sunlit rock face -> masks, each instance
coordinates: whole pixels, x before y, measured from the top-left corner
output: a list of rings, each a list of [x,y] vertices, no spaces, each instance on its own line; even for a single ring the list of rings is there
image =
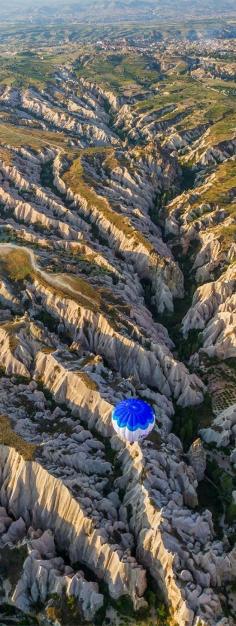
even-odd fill
[[[168,85],[121,93],[99,79],[81,76],[78,59],[59,66],[42,89],[37,85],[0,85],[0,113],[8,139],[0,144],[0,574],[4,602],[29,619],[36,617],[40,626],[66,626],[83,623],[116,626],[130,623],[142,626],[160,615],[166,626],[232,626],[236,569],[236,554],[233,546],[235,511],[235,306],[235,254],[232,170],[235,166],[235,138],[222,139],[218,125],[208,123],[207,99],[197,108],[193,103],[196,85],[205,77],[205,65],[191,66],[192,55],[200,56],[199,49],[181,42],[179,53],[170,42],[167,55],[148,47],[148,72],[157,61]],[[151,403],[156,415],[156,427],[146,441],[130,445],[120,440],[113,430],[111,417],[114,406],[124,398],[137,397]],[[193,89],[178,100],[174,83],[178,54],[189,60],[177,88]],[[93,46],[80,60],[84,69],[93,61]],[[147,51],[134,48],[131,54],[142,63]],[[211,69],[211,80],[222,75],[222,69]],[[18,564],[12,576],[12,558]]]

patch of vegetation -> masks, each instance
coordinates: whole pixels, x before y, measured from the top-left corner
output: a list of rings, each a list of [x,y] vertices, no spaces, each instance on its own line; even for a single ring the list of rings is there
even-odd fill
[[[105,622],[106,609],[111,606],[116,610],[124,625],[129,624],[135,626],[177,626],[174,622],[168,609],[165,605],[155,582],[153,580],[151,586],[148,582],[148,589],[145,594],[145,598],[148,603],[148,607],[135,611],[134,610],[132,602],[128,596],[123,596],[116,600],[110,598],[107,585],[103,582],[99,583],[100,590],[104,597],[104,605],[97,613],[94,620],[94,626],[102,626]],[[153,584],[155,591],[152,590]]]
[[[220,521],[223,514],[224,510],[222,503],[221,497],[217,488],[207,478],[203,478],[205,479],[198,483],[197,492],[200,510],[203,511],[206,509],[211,510],[215,530],[218,536],[222,538],[222,529],[220,525]]]
[[[192,355],[200,349],[202,345],[202,333],[197,329],[191,329],[188,334],[188,335],[187,339],[182,339],[178,344],[178,357],[180,360],[187,361],[190,357]]]
[[[22,145],[27,146],[34,150],[39,150],[48,146],[62,147],[69,150],[68,137],[61,132],[45,131],[41,129],[37,129],[33,128],[29,129],[21,126],[3,122],[0,119],[0,142],[16,147],[22,147]]]
[[[35,618],[28,616],[12,605],[4,603],[0,605],[0,622],[1,626],[38,626],[38,622],[37,618]]]
[[[236,522],[236,506],[232,499],[232,493],[236,488],[236,477],[229,474],[220,467],[214,459],[208,460],[207,471],[207,475],[212,481],[218,490],[221,499],[225,506],[226,521],[230,524]]]
[[[32,266],[29,254],[21,249],[18,250],[13,248],[11,250],[7,251],[2,254],[0,248],[0,269],[6,273],[9,279],[15,282],[22,281],[25,279],[30,277],[32,273]]]
[[[206,139],[208,145],[215,145],[222,142],[231,140],[234,132],[236,120],[236,115],[233,109],[228,107],[228,112],[225,104],[222,104],[221,112],[219,109],[219,102],[216,106],[216,110],[219,118],[223,118],[218,121],[212,125]]]
[[[96,304],[99,309],[101,306],[101,297],[98,289],[95,289],[95,287],[81,277],[72,275],[64,275],[67,285],[77,292],[79,293]]]
[[[190,166],[186,165],[182,165],[181,190],[182,191],[188,190],[194,186],[195,181],[196,173]]]
[[[115,272],[105,266],[100,264],[94,260],[92,255],[87,257],[84,254],[74,253],[73,256],[78,263],[78,268],[80,272],[92,277],[95,276],[107,275],[111,277],[114,284],[118,284],[117,283],[119,279]]]
[[[53,65],[48,58],[33,52],[27,51],[14,55],[14,62],[11,56],[1,57],[1,64],[0,81],[14,86],[27,88],[28,86],[33,85],[37,88],[43,88],[53,73]]]
[[[187,451],[189,447],[197,437],[200,428],[205,428],[209,427],[213,420],[212,405],[210,396],[206,394],[203,401],[200,405],[183,408],[176,405],[175,408],[175,414],[173,422],[173,431],[181,440],[185,451]]]
[[[230,206],[230,198],[235,196],[234,190],[236,189],[236,161],[230,159],[216,166],[213,171],[210,169],[210,175],[208,178],[208,185],[203,184],[195,188],[190,196],[191,210],[198,207],[200,203],[210,204],[214,208],[216,205],[226,207]]]
[[[40,178],[40,182],[43,187],[46,187],[51,188],[54,192],[55,190],[53,182],[54,178],[53,173],[53,166],[52,162],[45,162],[47,163],[42,163],[41,167]]]
[[[26,441],[12,429],[11,422],[9,418],[4,415],[0,415],[0,444],[8,446],[13,448],[23,457],[25,461],[33,461],[35,457],[37,446]]]
[[[98,387],[97,383],[87,374],[83,372],[78,372],[77,374],[78,376],[86,386],[87,387],[91,390],[94,391],[98,391],[99,388]]]
[[[233,369],[236,374],[236,358],[234,357],[232,357],[227,359],[226,358],[225,362],[229,367]]]
[[[38,378],[37,380],[37,384],[38,390],[42,391],[47,401],[47,404],[51,411],[57,407],[57,403],[56,403],[52,394],[49,389],[45,386],[43,381],[41,380],[43,379]]]
[[[37,314],[34,319],[35,319],[43,323],[43,324],[49,331],[53,333],[57,331],[58,325],[58,320],[51,315],[46,309],[41,309],[39,313],[37,313]]]
[[[56,594],[52,594],[51,599],[51,604],[46,610],[47,618],[53,622],[59,622],[63,626],[84,626],[85,621],[81,612],[78,604],[74,596],[67,596],[64,591],[60,595]],[[92,624],[88,623],[88,626],[92,626]]]
[[[223,248],[227,249],[227,248],[230,244],[235,243],[236,239],[236,224],[232,224],[228,226],[223,226],[221,229],[223,240],[222,250]],[[235,218],[236,216],[236,207],[235,209]]]
[[[78,77],[84,77],[92,81],[100,82],[106,88],[111,89],[118,95],[122,95],[127,89],[131,92],[138,92],[142,89],[149,89],[153,83],[155,84],[159,78],[159,67],[157,62],[152,68],[150,58],[144,54],[138,52],[123,52],[117,55],[107,52],[102,52],[98,55],[91,57],[84,67],[78,64],[76,71]]]
[[[28,555],[27,546],[25,545],[14,547],[12,548],[7,545],[0,549],[0,576],[2,580],[8,578],[12,586],[15,587],[21,576],[23,568],[24,561]]]

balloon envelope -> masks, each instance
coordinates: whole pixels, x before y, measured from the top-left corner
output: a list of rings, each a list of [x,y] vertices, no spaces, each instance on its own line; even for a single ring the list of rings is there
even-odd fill
[[[114,409],[112,415],[112,422],[115,430],[122,439],[132,443],[147,436],[153,428],[155,423],[155,414],[153,408],[147,403],[140,399],[130,398],[120,402]]]

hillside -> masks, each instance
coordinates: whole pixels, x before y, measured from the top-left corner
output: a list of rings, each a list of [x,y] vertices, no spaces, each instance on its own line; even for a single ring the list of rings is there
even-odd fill
[[[194,18],[210,17],[218,15],[222,17],[235,14],[235,3],[231,0],[196,0],[190,4],[187,0],[181,0],[177,3],[172,0],[58,0],[57,2],[50,0],[12,0],[11,6],[4,0],[2,1],[2,14],[1,19],[17,18],[21,20],[30,17],[30,19],[59,17],[64,20],[72,16],[76,17],[80,20],[85,20],[90,23],[94,21],[118,20],[149,21],[156,18],[160,21],[170,18],[177,19],[182,21],[184,16],[187,15],[189,19]]]

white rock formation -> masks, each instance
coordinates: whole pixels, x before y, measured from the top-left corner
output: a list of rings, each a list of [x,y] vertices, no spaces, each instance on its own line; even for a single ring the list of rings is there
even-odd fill
[[[225,556],[223,545],[213,539],[213,526],[210,512],[206,511],[201,515],[186,508],[184,503],[191,507],[197,504],[194,476],[189,468],[180,462],[181,444],[174,435],[170,435],[165,448],[164,444],[159,451],[146,446],[142,452],[138,445],[127,448],[122,452],[123,479],[118,479],[119,483],[126,488],[125,503],[132,508],[131,524],[137,540],[137,554],[140,561],[149,569],[161,588],[166,599],[172,608],[176,622],[182,626],[197,626],[200,621],[208,626],[218,623],[223,617],[223,611],[215,588],[227,580],[230,581],[234,575],[236,563],[236,554],[234,549]]]
[[[214,443],[217,448],[228,448],[230,444],[236,446],[236,404],[234,404],[229,407],[223,411],[218,414],[216,418],[212,421],[211,427],[204,429],[200,429],[200,434],[204,441],[208,444]]]
[[[206,466],[206,453],[203,446],[200,438],[197,438],[190,447],[188,453],[188,457],[190,464],[193,468],[197,477],[198,481],[203,480],[205,474]]]
[[[16,518],[21,515],[26,525],[33,524],[34,528],[51,529],[57,542],[67,550],[72,563],[80,562],[85,564],[107,583],[112,598],[118,598],[122,595],[129,595],[132,599],[136,608],[140,607],[143,603],[142,596],[146,587],[145,573],[141,566],[133,559],[129,562],[122,559],[118,550],[109,545],[106,539],[106,532],[97,531],[89,518],[84,515],[82,509],[61,481],[51,476],[36,462],[26,462],[12,449],[1,445],[0,450],[1,462],[1,481],[0,498],[3,506],[7,507]],[[33,563],[29,561],[27,565],[28,575],[32,581],[35,576],[32,570]]]

